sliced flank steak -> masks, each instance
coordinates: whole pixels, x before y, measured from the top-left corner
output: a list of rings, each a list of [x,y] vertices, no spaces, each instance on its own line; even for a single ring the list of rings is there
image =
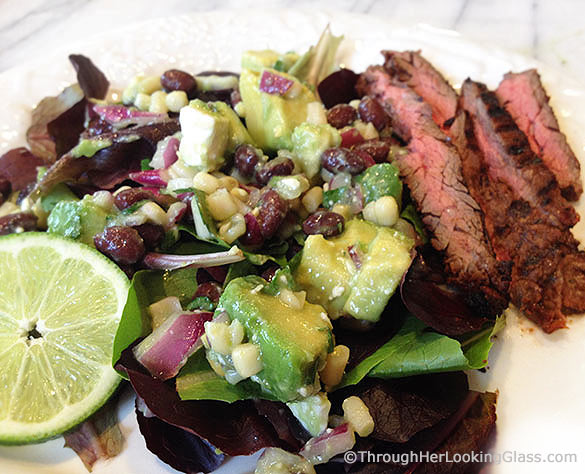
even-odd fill
[[[555,175],[564,197],[570,200],[577,200],[583,191],[580,174],[580,165],[565,136],[560,130],[558,122],[549,103],[549,99],[536,70],[532,69],[519,73],[507,73],[496,91],[497,97],[526,136],[532,150]]]
[[[479,170],[481,175],[468,182],[471,192],[477,199],[485,215],[486,229],[498,257],[513,261],[510,288],[510,300],[525,314],[549,333],[566,326],[566,314],[585,311],[585,253],[578,251],[578,244],[570,231],[573,214],[564,211],[564,204],[555,180],[545,175],[549,171],[543,166],[538,169],[538,160],[534,154],[530,157],[531,150],[526,151],[525,139],[507,112],[499,106],[498,100],[484,85],[467,80],[462,87],[462,104],[466,114],[458,116],[450,131],[453,141],[460,151],[464,168],[469,173]],[[527,187],[532,183],[535,187],[529,192],[518,187],[523,178]],[[521,147],[522,153],[509,152]],[[532,182],[522,175],[526,171]],[[506,179],[506,169],[512,176]]]
[[[540,208],[543,219],[560,228],[569,229],[577,223],[579,218],[575,210],[561,194],[556,178],[530,148],[527,138],[518,127],[510,115],[500,104],[494,92],[488,90],[484,84],[474,82],[468,79],[462,85],[462,104],[473,120],[475,136],[482,151],[484,160],[490,177],[495,180],[501,180],[509,186],[518,198],[524,200],[533,208]]]
[[[411,88],[431,106],[433,119],[442,129],[451,122],[457,111],[458,97],[455,91],[444,78],[426,59],[421,56],[420,51],[410,51],[400,52],[387,50],[382,52],[385,58],[384,66],[394,80]]]
[[[391,77],[382,66],[372,66],[360,77],[357,87],[359,93],[373,97],[381,103],[392,118],[394,131],[407,143],[408,153],[394,158],[422,216],[423,221],[432,235],[431,242],[434,248],[443,252],[445,266],[452,282],[472,293],[474,298],[482,296],[489,309],[486,313],[499,314],[507,305],[507,279],[503,277],[501,265],[497,262],[486,236],[481,211],[477,203],[470,195],[463,181],[459,156],[454,146],[433,120],[431,109],[417,94],[407,87],[394,85]]]

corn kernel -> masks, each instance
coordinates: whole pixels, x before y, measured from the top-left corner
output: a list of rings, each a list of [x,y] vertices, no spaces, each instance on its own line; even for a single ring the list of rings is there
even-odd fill
[[[260,349],[256,344],[248,343],[242,344],[235,347],[232,352],[232,360],[236,370],[242,377],[246,378],[256,374],[262,370],[263,366],[261,358]]]
[[[166,223],[165,228],[168,229],[174,225],[178,219],[181,214],[186,210],[187,204],[182,202],[175,202],[169,206],[169,208],[166,213],[167,219]]]
[[[323,199],[323,189],[319,186],[315,186],[305,193],[302,199],[302,203],[306,210],[310,213],[314,213],[319,207],[322,203]]]
[[[206,197],[206,201],[211,214],[216,221],[223,221],[228,219],[238,211],[237,206],[234,199],[225,188],[221,188]]]
[[[323,125],[327,124],[327,119],[325,109],[321,102],[312,102],[307,105],[307,115],[306,122],[317,125]]]
[[[304,304],[304,297],[302,302],[295,293],[288,289],[285,288],[280,290],[278,296],[282,303],[294,309],[301,310]]]
[[[158,225],[165,226],[167,222],[167,216],[164,210],[157,204],[153,202],[149,202],[140,207],[138,212],[146,218],[150,222]]]
[[[135,101],[138,91],[138,84],[142,77],[143,76],[135,76],[129,83],[127,87],[123,90],[122,95],[122,102],[126,105],[132,105]]]
[[[166,92],[162,91],[157,91],[151,94],[151,101],[149,109],[150,112],[154,113],[163,114],[167,114],[168,110],[166,103]]]
[[[352,216],[352,214],[350,206],[342,204],[335,204],[332,209],[332,212],[336,213],[342,216],[347,222]]]
[[[362,211],[363,217],[364,219],[373,223],[376,223],[376,205],[375,201],[372,201],[365,206]]]
[[[242,214],[236,212],[229,220],[220,227],[219,232],[220,237],[226,242],[231,244],[233,242],[238,238],[245,234],[246,228],[245,220]]]
[[[379,137],[379,134],[377,130],[371,122],[366,123],[360,120],[356,120],[353,125],[366,140],[371,139],[375,139]]]
[[[249,195],[249,194],[246,190],[242,188],[236,187],[231,190],[230,193],[232,196],[242,202],[247,202]]]
[[[134,105],[139,109],[143,111],[148,111],[150,107],[151,103],[151,96],[143,93],[138,93],[135,97],[134,101]]]
[[[160,76],[147,76],[139,79],[137,85],[137,92],[147,94],[151,94],[156,91],[160,91],[162,88]]]
[[[349,424],[357,433],[360,437],[365,437],[371,434],[374,429],[374,421],[370,413],[368,408],[360,398],[356,396],[351,396],[343,401],[342,406],[344,413],[344,417]]]
[[[166,105],[168,109],[172,112],[178,113],[182,107],[188,106],[188,98],[186,92],[177,90],[178,91],[173,91],[169,92],[166,96]]]
[[[228,323],[209,321],[204,323],[205,329],[205,334],[208,340],[212,350],[224,355],[229,355],[232,351],[231,333]]]
[[[375,201],[375,209],[376,221],[379,225],[386,226],[393,226],[397,221],[399,217],[399,212],[397,203],[395,199],[391,196],[384,196]]]
[[[198,172],[193,179],[193,187],[208,194],[211,194],[217,190],[220,186],[220,182],[217,178],[210,174],[205,172]]]
[[[245,335],[245,331],[243,326],[238,319],[231,321],[230,328],[231,342],[234,347],[242,343],[244,339]]]
[[[325,384],[328,389],[334,387],[340,383],[344,373],[345,368],[349,359],[350,351],[348,347],[343,345],[337,345],[332,352],[328,354],[325,366],[320,372],[321,381]]]
[[[113,208],[114,202],[114,196],[108,191],[103,190],[95,192],[92,196],[92,199],[95,204],[105,210],[109,211]]]
[[[220,186],[225,188],[229,191],[233,190],[239,186],[239,184],[238,180],[230,176],[224,176],[224,177],[219,178]]]
[[[170,315],[183,311],[179,299],[175,296],[169,296],[150,305],[148,308],[151,318],[153,330],[160,326]]]

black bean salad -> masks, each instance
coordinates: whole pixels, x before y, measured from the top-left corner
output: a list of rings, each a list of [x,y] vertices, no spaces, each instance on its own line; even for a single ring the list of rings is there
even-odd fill
[[[489,322],[460,338],[433,330],[412,313],[422,305],[401,299],[400,286],[415,287],[421,281],[437,290],[445,282],[438,270],[421,259],[428,238],[392,158],[408,151],[393,131],[391,119],[379,102],[368,96],[359,97],[354,88],[358,75],[347,69],[338,70],[332,59],[341,39],[325,31],[318,44],[303,55],[266,50],[244,52],[240,72],[189,72],[171,68],[160,75],[135,76],[115,102],[106,95],[108,81],[86,57],[83,65],[93,78],[68,91],[79,94],[79,111],[63,110],[62,98],[55,98],[53,117],[38,127],[51,144],[30,140],[32,154],[41,158],[33,180],[13,191],[9,177],[0,177],[0,234],[38,229],[75,239],[93,247],[119,265],[133,282],[114,344],[114,366],[137,392],[136,415],[149,449],[173,467],[184,472],[213,471],[229,455],[251,454],[266,447],[255,472],[312,473],[343,466],[343,452],[360,447],[408,449],[428,435],[436,447],[453,433],[437,427],[443,419],[458,423],[480,402],[493,411],[494,401],[470,395],[463,370],[485,367],[495,323]],[[393,410],[424,413],[408,435],[390,420],[403,416]],[[454,304],[465,304],[457,296],[440,294]],[[439,416],[425,418],[432,401]]]

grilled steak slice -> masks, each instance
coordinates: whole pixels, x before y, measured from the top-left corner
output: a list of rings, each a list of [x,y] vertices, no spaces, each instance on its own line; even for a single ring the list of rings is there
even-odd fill
[[[489,175],[495,180],[500,180],[508,185],[518,198],[528,203],[531,208],[541,208],[542,218],[549,221],[551,225],[568,229],[578,221],[578,216],[573,208],[560,193],[560,189],[554,176],[541,160],[532,151],[526,137],[515,123],[510,115],[500,104],[495,94],[487,89],[484,84],[474,82],[468,79],[464,83],[462,89],[462,105],[472,118],[474,126],[474,134],[482,151]]]
[[[487,231],[498,258],[512,260],[512,271],[510,285],[510,297],[512,302],[526,315],[549,333],[566,326],[566,314],[585,311],[585,253],[578,251],[578,244],[566,224],[552,218],[547,209],[527,200],[497,173],[493,173],[490,168],[494,164],[485,159],[493,150],[493,143],[485,137],[496,137],[499,142],[505,142],[504,138],[510,131],[508,125],[499,129],[494,125],[492,130],[486,132],[483,128],[489,125],[479,117],[461,112],[455,120],[449,132],[462,157],[462,166],[471,194],[476,198],[484,212]],[[479,91],[485,94],[485,87],[470,87],[470,82],[464,84],[462,102],[466,108],[471,108],[468,103],[477,101]],[[485,140],[476,140],[475,132],[483,135]]]
[[[501,269],[486,238],[480,209],[475,200],[470,196],[462,178],[460,158],[454,146],[432,119],[431,108],[411,89],[394,85],[391,77],[381,66],[372,66],[358,79],[357,92],[375,97],[392,117],[394,130],[408,145],[408,153],[394,158],[422,216],[423,221],[432,234],[431,242],[434,248],[444,253],[444,262],[451,281],[473,293],[484,296],[493,314],[498,314],[507,306],[506,289],[506,279],[502,277]]]
[[[549,98],[546,93],[536,70],[532,69],[519,73],[509,73],[505,75],[496,92],[498,98],[526,136],[532,150],[552,172],[556,178],[564,197],[570,200],[577,200],[583,190],[580,175],[580,165],[575,155],[567,142],[565,135],[560,131],[558,122],[549,103]]]
[[[420,51],[407,51],[403,52],[389,51],[382,51],[385,58],[384,67],[392,77],[396,85],[404,84],[411,88],[431,106],[433,119],[441,128],[449,124],[456,114],[458,102],[457,94],[440,73],[425,59],[421,56]]]

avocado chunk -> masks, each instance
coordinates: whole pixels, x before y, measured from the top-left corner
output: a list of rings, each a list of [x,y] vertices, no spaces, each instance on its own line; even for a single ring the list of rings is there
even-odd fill
[[[331,403],[328,399],[326,393],[321,392],[300,400],[290,402],[286,403],[295,416],[301,423],[306,430],[313,436],[317,436],[323,432],[327,427]]]
[[[402,192],[402,183],[399,177],[399,171],[397,167],[390,163],[382,163],[371,166],[362,173],[356,177],[356,182],[360,184],[364,198],[364,204],[375,201],[381,197],[386,196],[393,196],[400,207]]]
[[[395,229],[387,227],[381,227],[360,219],[354,219],[349,221],[343,234],[326,240],[322,235],[310,235],[306,240],[300,263],[293,274],[299,287],[307,291],[307,301],[324,306],[332,319],[346,314],[357,319],[375,322],[379,320],[380,316],[411,262],[411,250],[414,245],[414,241]],[[352,259],[350,249],[357,257]]]
[[[286,72],[299,58],[299,54],[292,52],[288,52],[284,54],[281,54],[273,50],[250,50],[243,53],[241,59],[241,68],[259,72],[264,68],[273,68],[276,70]]]
[[[307,120],[307,105],[318,100],[310,89],[293,76],[273,69],[265,68],[258,71],[244,69],[240,76],[240,92],[244,106],[248,131],[259,147],[265,150],[276,151],[280,149],[292,150],[293,146],[291,136],[296,127]],[[293,85],[285,95],[273,94],[260,91],[260,79],[265,70],[293,81]]]
[[[81,201],[66,200],[56,203],[47,220],[49,232],[58,234],[78,240],[90,246],[94,246],[93,237],[103,231],[107,223],[107,219],[110,215],[106,210],[94,203],[90,195],[86,195]]]
[[[190,102],[188,106],[181,109],[179,118],[181,126],[182,137],[179,147],[178,154],[184,163],[200,171],[213,171],[222,166],[225,161],[225,155],[233,153],[236,147],[243,143],[254,143],[237,115],[225,102],[212,102],[206,103],[198,99]]]
[[[263,369],[250,379],[260,384],[263,390],[279,400],[285,402],[309,396],[318,391],[318,371],[324,364],[328,353],[333,350],[333,339],[331,323],[321,306],[305,302],[300,309],[285,303],[286,299],[274,294],[274,286],[269,287],[268,281],[254,275],[236,278],[228,283],[220,299],[218,307],[226,311],[232,320],[238,320],[243,326],[249,342],[256,344],[260,347]],[[282,291],[291,291],[283,287]]]
[[[293,132],[291,137],[296,164],[300,167],[309,179],[310,179],[319,173],[321,166],[321,155],[326,149],[339,146],[341,143],[341,137],[338,130],[328,124],[314,124],[305,122],[296,127]]]

